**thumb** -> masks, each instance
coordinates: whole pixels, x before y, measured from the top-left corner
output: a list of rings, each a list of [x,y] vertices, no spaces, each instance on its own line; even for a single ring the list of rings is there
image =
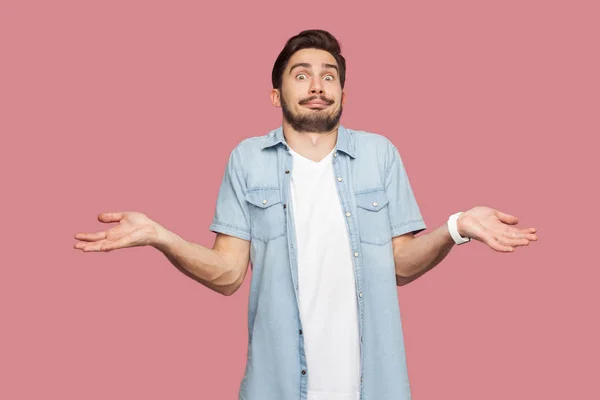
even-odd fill
[[[498,211],[496,211],[496,214],[499,219],[503,222],[510,225],[514,225],[518,223],[518,218],[515,216]]]
[[[114,222],[119,222],[122,218],[124,213],[120,212],[108,212],[106,213],[102,213],[98,215],[98,219],[102,222],[107,222],[105,223]]]

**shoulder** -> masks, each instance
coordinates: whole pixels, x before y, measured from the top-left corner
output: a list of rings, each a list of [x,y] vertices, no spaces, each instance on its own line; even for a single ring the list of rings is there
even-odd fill
[[[382,151],[388,151],[392,150],[396,147],[392,142],[384,133],[346,128],[347,131],[353,138],[356,150],[365,146],[369,148],[376,148]]]
[[[371,131],[353,129],[351,128],[346,128],[346,130],[354,139],[357,145],[360,144],[370,144],[382,146],[387,146],[391,144],[391,142],[384,134]]]
[[[270,131],[261,135],[251,136],[246,138],[239,142],[235,149],[240,152],[248,152],[259,151],[266,145],[275,139],[276,128]]]
[[[378,133],[370,131],[345,128],[353,138],[354,146],[358,155],[371,160],[376,160],[384,165],[385,170],[399,157],[398,150],[392,141],[382,133]]]
[[[243,170],[251,166],[259,166],[267,162],[267,158],[276,156],[275,152],[266,151],[264,148],[275,141],[276,128],[264,134],[247,137],[242,140],[231,150],[230,159],[236,168]]]

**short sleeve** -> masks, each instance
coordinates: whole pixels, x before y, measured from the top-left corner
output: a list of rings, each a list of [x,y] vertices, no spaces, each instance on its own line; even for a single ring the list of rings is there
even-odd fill
[[[213,220],[208,229],[214,232],[218,232],[237,237],[246,240],[251,240],[250,229],[248,205],[245,199],[245,183],[241,171],[241,165],[237,146],[231,153],[224,173],[219,191]]]
[[[389,202],[388,206],[389,212],[392,237],[398,236],[410,232],[416,234],[426,229],[426,227],[411,187],[408,177],[398,150],[392,143],[388,150],[388,165],[385,180],[385,189]]]

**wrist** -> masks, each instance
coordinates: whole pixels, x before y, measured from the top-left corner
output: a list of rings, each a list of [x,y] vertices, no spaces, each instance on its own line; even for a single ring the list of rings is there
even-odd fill
[[[166,250],[175,240],[175,234],[166,229],[162,226],[156,223],[155,227],[155,232],[151,236],[149,245],[161,251]]]
[[[465,237],[467,237],[467,235],[464,230],[464,213],[462,213],[458,216],[457,221],[457,230],[460,236]]]
[[[464,229],[464,221],[463,212],[459,212],[451,215],[448,219],[447,224],[448,230],[455,244],[460,245],[468,242],[471,240],[465,232]]]

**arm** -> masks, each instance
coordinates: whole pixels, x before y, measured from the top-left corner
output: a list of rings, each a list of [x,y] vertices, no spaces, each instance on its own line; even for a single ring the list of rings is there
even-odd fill
[[[397,285],[402,286],[413,281],[440,263],[449,253],[455,244],[445,224],[430,233],[417,237],[412,233],[397,236],[392,239]]]
[[[242,172],[242,165],[236,148],[231,153],[222,181],[218,196],[214,219],[209,228],[218,234],[212,249],[187,241],[152,220],[143,213],[130,211],[100,213],[97,218],[104,223],[118,222],[118,225],[105,231],[90,233],[76,233],[75,238],[79,240],[74,247],[83,251],[100,251],[107,252],[122,248],[151,245],[163,253],[171,263],[183,273],[215,291],[228,296],[234,293],[243,282],[249,265],[251,232],[247,205],[245,199],[245,182]]]
[[[250,255],[250,241],[218,232],[212,249],[185,240],[165,228],[142,213],[130,211],[103,213],[98,216],[99,221],[106,223],[118,222],[118,225],[107,230],[93,233],[77,233],[74,237],[80,241],[75,244],[75,249],[80,249],[85,252],[108,252],[125,248],[150,245],[163,253],[175,267],[183,273],[215,291],[228,296],[234,293],[242,283],[246,274]]]
[[[397,285],[402,286],[416,279],[441,262],[448,254],[455,244],[449,232],[446,223],[432,232],[415,238],[412,232],[392,238]],[[464,237],[469,237],[486,244],[495,251],[502,252],[513,252],[515,247],[528,245],[530,241],[537,241],[536,228],[519,229],[513,226],[518,223],[518,218],[488,207],[478,206],[462,214],[457,221],[457,226],[459,234]]]
[[[238,146],[232,150],[224,173],[219,191],[213,220],[209,228],[217,234],[213,248],[209,249],[187,241],[159,226],[155,247],[161,251],[173,265],[186,275],[215,291],[228,296],[234,293],[241,285],[245,277],[249,265],[251,236],[248,205],[245,199],[246,188],[242,160]]]
[[[156,242],[152,245],[163,253],[172,264],[184,274],[211,289],[226,296],[232,295],[241,285],[247,272],[250,254],[250,242],[236,237],[218,233],[212,249],[185,240],[173,233],[159,226]]]

